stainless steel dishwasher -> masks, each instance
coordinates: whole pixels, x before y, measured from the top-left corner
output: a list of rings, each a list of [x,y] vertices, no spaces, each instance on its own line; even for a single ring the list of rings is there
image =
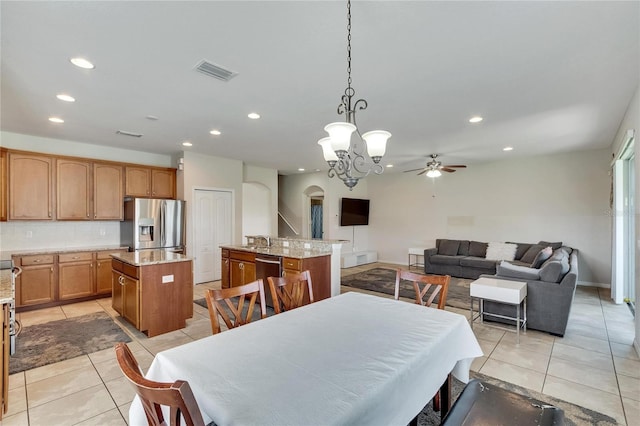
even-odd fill
[[[265,290],[265,298],[268,307],[273,307],[273,304],[267,278],[270,277],[282,277],[282,257],[280,256],[258,253],[255,258],[256,272],[256,279],[263,279]]]

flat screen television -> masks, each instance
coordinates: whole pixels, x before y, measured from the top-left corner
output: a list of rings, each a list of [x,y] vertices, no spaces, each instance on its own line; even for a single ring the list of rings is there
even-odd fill
[[[366,199],[341,198],[341,203],[340,226],[368,225],[370,200]]]

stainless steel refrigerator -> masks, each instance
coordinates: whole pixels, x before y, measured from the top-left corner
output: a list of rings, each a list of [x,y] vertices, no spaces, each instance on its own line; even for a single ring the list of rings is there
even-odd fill
[[[130,251],[153,249],[164,249],[184,254],[185,240],[184,201],[179,200],[157,199],[129,198],[124,201],[124,220],[121,224],[120,236],[122,245],[129,246]]]

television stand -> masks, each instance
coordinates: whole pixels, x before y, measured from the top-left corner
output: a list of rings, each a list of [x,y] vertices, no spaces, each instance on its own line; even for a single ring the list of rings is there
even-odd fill
[[[377,251],[357,251],[355,252],[342,253],[341,258],[341,268],[348,268],[357,266],[365,264],[373,263],[377,261]]]

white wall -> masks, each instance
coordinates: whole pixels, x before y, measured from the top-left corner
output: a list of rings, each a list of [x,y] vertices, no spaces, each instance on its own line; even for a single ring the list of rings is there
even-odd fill
[[[245,235],[265,235],[278,236],[277,208],[278,200],[278,179],[277,170],[248,165],[244,164],[243,190],[242,229],[243,240]]]
[[[112,246],[120,244],[120,221],[57,221],[53,222],[43,221],[12,221],[10,222],[0,222],[0,251],[6,256],[13,251],[20,251],[38,249],[76,248],[89,247]],[[64,155],[102,160],[115,161],[166,167],[170,167],[173,159],[169,156],[119,149],[102,146],[56,139],[45,138],[7,132],[0,132],[0,146],[12,149],[59,155]]]
[[[609,284],[611,252],[610,248],[609,185],[608,167],[610,154],[608,149],[525,158],[515,158],[470,166],[451,174],[446,174],[435,180],[413,174],[398,173],[375,176],[368,181],[369,195],[372,201],[370,224],[370,240],[381,261],[406,263],[408,247],[432,247],[436,238],[448,238],[484,241],[536,242],[540,240],[558,241],[580,250],[579,281]]]
[[[636,302],[640,301],[640,84],[631,101],[619,128],[614,142],[612,151],[617,154],[624,140],[624,135],[628,129],[635,129],[635,161],[636,181],[635,206],[636,210],[635,215],[636,242],[635,283]],[[635,339],[634,343],[637,353],[640,354],[640,316],[636,310],[635,321]],[[635,308],[638,309],[638,303]]]
[[[328,178],[326,172],[319,172],[310,174],[279,176],[279,207],[281,211],[288,212],[287,217],[300,233],[299,238],[311,238],[308,234],[308,220],[310,213],[305,208],[306,190],[312,186],[316,186],[324,190],[323,211],[324,239],[343,240],[349,241],[342,246],[343,253],[352,251],[354,242],[356,250],[367,250],[371,249],[369,240],[370,226],[355,226],[341,227],[339,223],[340,201],[341,197],[356,198],[369,198],[367,194],[367,179],[361,181],[350,191],[338,178]],[[371,209],[375,208],[373,203]]]

